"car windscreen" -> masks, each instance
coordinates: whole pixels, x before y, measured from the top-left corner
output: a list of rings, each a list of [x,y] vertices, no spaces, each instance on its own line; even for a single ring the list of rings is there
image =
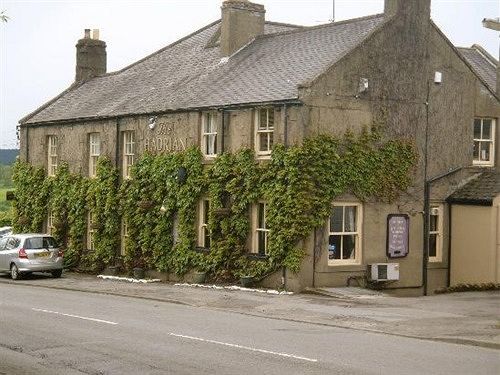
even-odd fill
[[[25,248],[30,249],[38,249],[53,248],[57,248],[57,244],[53,237],[32,237],[25,240]]]

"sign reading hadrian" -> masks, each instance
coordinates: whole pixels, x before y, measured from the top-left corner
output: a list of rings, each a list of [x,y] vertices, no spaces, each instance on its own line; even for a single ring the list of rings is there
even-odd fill
[[[178,137],[174,131],[174,121],[160,121],[155,117],[150,117],[148,124],[148,128],[145,133],[144,142],[144,150],[153,153],[163,153],[183,151],[191,145],[191,139],[188,137]]]
[[[388,215],[387,222],[387,246],[386,250],[388,258],[398,258],[407,256],[409,251],[409,219],[408,215],[402,214],[392,214]]]

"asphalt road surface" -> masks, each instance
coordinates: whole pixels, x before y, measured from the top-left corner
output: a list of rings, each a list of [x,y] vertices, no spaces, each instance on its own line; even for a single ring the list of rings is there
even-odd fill
[[[139,299],[7,284],[0,284],[0,374],[227,374],[455,374],[499,374],[499,351],[491,349],[399,337],[395,336],[256,317],[202,308]]]

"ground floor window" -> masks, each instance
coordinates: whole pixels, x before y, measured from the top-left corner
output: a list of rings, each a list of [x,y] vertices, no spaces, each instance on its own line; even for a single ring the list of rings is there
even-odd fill
[[[361,254],[362,212],[362,205],[354,203],[336,203],[332,206],[329,224],[328,253],[328,265],[349,264],[355,264],[360,263]]]
[[[269,230],[267,227],[267,204],[264,202],[259,202],[253,206],[252,225],[253,223],[252,253],[264,256],[268,254],[268,242]]]
[[[443,205],[433,205],[430,207],[429,238],[429,252],[428,256],[430,262],[442,262],[443,232]]]
[[[89,212],[88,214],[87,223],[87,249],[91,251],[95,250],[94,240],[96,223],[95,221],[95,217],[93,213]]]
[[[204,248],[210,248],[210,235],[208,225],[210,202],[208,199],[202,199],[199,204],[198,221],[199,222],[198,229],[198,246]]]
[[[120,254],[123,256],[127,255],[126,254],[126,243],[129,235],[128,234],[128,226],[126,220],[122,219],[121,226],[121,239]]]

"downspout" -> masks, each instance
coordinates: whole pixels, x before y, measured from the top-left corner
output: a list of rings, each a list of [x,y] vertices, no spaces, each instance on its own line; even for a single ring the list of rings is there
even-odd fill
[[[314,242],[313,247],[313,267],[312,284],[312,288],[313,288],[317,287],[315,286],[316,282],[315,283],[316,265],[316,250],[317,244],[316,246],[317,240],[317,232],[316,228],[314,229],[313,242]]]
[[[25,127],[26,131],[25,140],[26,148],[25,146],[26,152],[26,162],[29,163],[29,134],[28,136],[29,130],[29,126],[27,126]]]
[[[448,258],[447,279],[447,287],[450,287],[451,279],[451,253],[452,245],[451,247],[452,239],[452,205],[450,202],[448,205]]]
[[[223,109],[221,109],[221,114],[222,118],[221,125],[221,148],[220,152],[221,154],[224,153],[225,144],[224,139],[225,141],[225,110]]]
[[[287,107],[286,102],[283,106],[284,116],[284,146],[287,147],[288,147],[288,118]]]
[[[115,165],[118,170],[119,166],[119,162],[120,148],[120,131],[119,126],[120,128],[119,120],[120,122],[119,118],[117,118],[115,124],[116,137],[115,148]]]
[[[496,260],[495,264],[497,265],[496,276],[496,282],[497,284],[500,280],[500,268],[499,264],[500,252],[500,201],[499,203],[496,208],[497,208],[497,220],[496,233],[497,243],[496,256]]]
[[[428,261],[429,239],[429,232],[430,218],[429,214],[430,206],[430,185],[427,180],[428,172],[428,154],[429,132],[429,110],[430,88],[430,81],[427,79],[427,90],[425,106],[426,110],[425,142],[424,149],[425,156],[424,159],[424,206],[423,213],[424,217],[423,230],[423,246],[424,244],[422,262],[422,285],[424,289],[424,296],[427,296],[427,269]]]

